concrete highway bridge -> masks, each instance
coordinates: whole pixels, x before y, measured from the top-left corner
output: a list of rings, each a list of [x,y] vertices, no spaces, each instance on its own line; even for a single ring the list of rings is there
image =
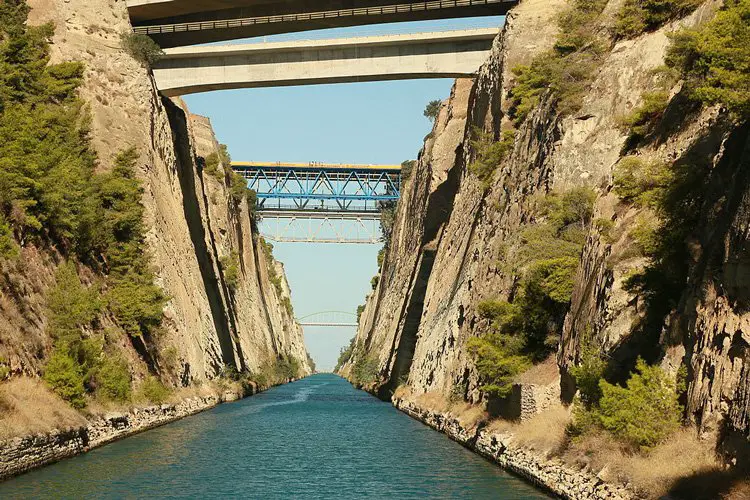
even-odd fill
[[[499,30],[495,28],[339,39],[188,47],[167,49],[166,54],[153,68],[157,86],[163,94],[170,97],[199,92],[228,89],[425,78],[454,78],[474,75],[487,57],[493,41]]]
[[[136,32],[149,35],[164,48],[301,31],[373,24],[468,17],[505,15],[517,0],[267,0],[127,0],[130,18]]]

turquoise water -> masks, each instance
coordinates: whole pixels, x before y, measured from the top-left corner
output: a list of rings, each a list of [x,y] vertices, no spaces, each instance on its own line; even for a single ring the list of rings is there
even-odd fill
[[[320,374],[283,386],[235,403],[221,405],[213,409],[123,440],[27,474],[0,484],[0,498],[264,498],[343,498],[445,498],[541,499],[546,497],[525,483],[438,433],[333,375]]]

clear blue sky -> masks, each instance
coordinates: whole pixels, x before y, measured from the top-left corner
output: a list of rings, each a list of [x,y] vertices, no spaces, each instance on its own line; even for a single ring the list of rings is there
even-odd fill
[[[185,100],[193,113],[210,117],[219,141],[227,145],[234,160],[392,164],[415,158],[432,124],[423,116],[424,107],[430,100],[448,98],[453,80],[435,79],[220,91],[185,96]],[[289,243],[275,243],[274,255],[285,264],[292,291],[292,300],[297,316],[328,310],[355,311],[371,290],[370,279],[377,271],[376,257],[379,247],[374,245],[356,245]],[[478,27],[501,26],[502,17],[397,24],[330,30],[267,38],[300,39],[335,37],[354,32],[372,34],[394,32],[411,32]],[[305,341],[320,370],[332,370],[340,349],[355,333],[354,328],[309,328],[305,329]]]

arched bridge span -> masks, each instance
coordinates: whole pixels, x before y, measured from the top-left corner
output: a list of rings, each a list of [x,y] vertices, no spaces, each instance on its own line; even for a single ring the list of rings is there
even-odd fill
[[[358,327],[356,320],[357,315],[349,312],[341,311],[319,311],[296,319],[301,326],[328,327]]]

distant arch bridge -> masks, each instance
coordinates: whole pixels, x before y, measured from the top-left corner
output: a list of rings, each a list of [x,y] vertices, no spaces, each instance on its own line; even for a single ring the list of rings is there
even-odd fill
[[[297,318],[298,323],[302,326],[321,327],[356,327],[358,326],[356,314],[350,312],[340,311],[319,311]]]

